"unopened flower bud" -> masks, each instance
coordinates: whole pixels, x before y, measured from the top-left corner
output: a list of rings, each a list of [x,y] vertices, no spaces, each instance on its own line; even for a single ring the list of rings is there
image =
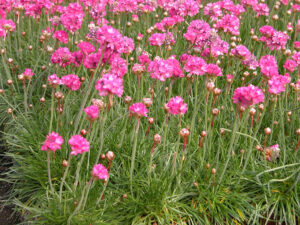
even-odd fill
[[[124,102],[127,104],[130,104],[132,100],[133,99],[129,96],[125,96],[124,98]]]
[[[85,129],[82,129],[80,132],[81,135],[84,136],[88,133],[87,132]]]
[[[62,166],[65,167],[69,166],[68,165],[68,161],[67,160],[63,160],[62,162]]]
[[[256,109],[255,108],[251,108],[249,112],[251,116],[254,116],[256,113]]]
[[[268,127],[264,129],[264,133],[267,135],[271,134],[271,130],[272,132],[271,128]]]
[[[214,176],[216,173],[216,169],[214,168],[213,167],[211,171]]]
[[[219,114],[219,109],[215,108],[213,109],[212,110],[212,114],[215,116]]]
[[[111,160],[112,162],[115,157],[114,153],[112,151],[108,151],[105,156],[106,156],[107,160],[111,162]]]
[[[161,141],[161,136],[159,134],[155,134],[153,137],[153,141],[156,145],[160,143]]]
[[[146,107],[150,107],[152,104],[153,103],[151,98],[144,98],[143,97],[142,102]]]
[[[188,136],[190,132],[187,128],[184,128],[180,130],[180,136],[183,137],[187,137]]]
[[[10,85],[12,85],[13,81],[11,80],[7,80],[7,84]]]
[[[107,157],[106,156],[105,154],[101,154],[100,159],[103,160]]]
[[[148,118],[148,122],[150,125],[154,123],[154,118],[150,117]]]
[[[43,96],[41,99],[40,97],[40,102],[43,103],[45,102],[45,98]]]

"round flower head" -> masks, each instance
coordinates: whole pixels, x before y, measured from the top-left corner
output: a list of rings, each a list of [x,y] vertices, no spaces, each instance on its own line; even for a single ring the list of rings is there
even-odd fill
[[[41,147],[41,150],[44,151],[50,150],[54,152],[61,149],[61,145],[64,143],[64,139],[60,136],[59,135],[58,133],[52,132],[53,133],[49,133],[46,137],[46,139]]]
[[[105,96],[111,94],[118,95],[116,96],[121,97],[123,93],[123,79],[116,75],[111,73],[103,74],[103,75],[101,79],[97,81],[95,88],[99,91],[99,95],[101,96]]]
[[[68,142],[71,147],[72,151],[71,150],[71,155],[75,155],[82,154],[84,152],[88,152],[89,150],[89,142],[83,137],[79,135],[75,135],[71,137]]]
[[[186,103],[184,103],[184,101],[181,97],[177,96],[175,97],[170,99],[168,103],[167,102],[167,106],[169,109],[169,113],[173,115],[177,115],[179,114],[184,115],[186,112],[188,108]]]
[[[205,60],[204,60],[200,57],[189,56],[184,66],[184,70],[189,73],[195,75],[204,75],[205,73],[205,68],[206,64]]]
[[[66,75],[61,78],[61,80],[62,84],[63,84],[72,90],[75,91],[79,89],[81,84],[80,81],[79,77],[78,76],[73,74],[68,74],[70,75]]]
[[[69,39],[68,40],[68,36],[67,32],[66,32],[62,30],[57,30],[59,31],[55,31],[53,35],[53,38],[57,39],[58,41],[62,43],[67,44]]]
[[[92,174],[93,178],[106,180],[106,178],[107,180],[109,175],[107,169],[101,164],[96,164],[98,165],[94,165],[92,172]]]
[[[131,114],[136,116],[139,117],[143,117],[141,116],[147,117],[148,110],[146,106],[142,103],[135,103],[129,107],[129,110]]]
[[[233,103],[238,104],[239,104],[244,107],[250,106],[264,101],[264,94],[262,91],[262,90],[255,86],[251,85],[250,85],[246,87],[241,87],[237,88],[234,92],[233,99]]]
[[[61,80],[60,79],[56,74],[51,74],[53,75],[48,76],[48,81],[50,86],[54,88],[55,86],[56,88],[56,86],[61,84]]]
[[[280,149],[278,144],[276,144],[272,146],[266,148],[264,154],[265,152],[265,159],[268,161],[274,161],[278,158],[280,153]]]
[[[87,119],[92,121],[96,120],[99,116],[99,110],[98,106],[94,105],[93,105],[86,107],[84,110],[85,114],[86,112],[87,118]]]

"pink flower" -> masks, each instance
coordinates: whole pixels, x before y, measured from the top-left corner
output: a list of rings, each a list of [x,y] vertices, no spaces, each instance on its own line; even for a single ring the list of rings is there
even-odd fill
[[[221,68],[218,65],[214,64],[207,64],[204,66],[204,70],[207,75],[212,76],[223,76]]]
[[[280,149],[278,144],[276,144],[272,146],[266,148],[264,152],[265,156],[265,159],[268,161],[274,161],[278,158],[280,153]]]
[[[233,99],[233,103],[238,104],[239,104],[244,107],[247,107],[264,101],[264,94],[262,90],[255,86],[251,85],[250,85],[246,87],[241,87],[237,88],[234,92]]]
[[[101,79],[97,81],[95,88],[99,91],[99,95],[101,96],[105,96],[111,94],[118,95],[116,96],[121,97],[123,93],[123,79],[116,75],[111,73],[103,74],[103,75]]]
[[[163,82],[167,79],[173,77],[183,77],[184,75],[182,71],[179,63],[176,59],[170,58],[165,60],[163,59],[156,59],[148,65],[148,72],[150,72],[150,76],[154,79],[157,79]]]
[[[184,101],[181,97],[177,96],[172,98],[171,98],[167,104],[167,106],[169,109],[169,113],[173,115],[177,115],[179,114],[184,115],[186,112],[188,108],[186,103],[184,103]]]
[[[77,45],[84,54],[87,55],[95,51],[95,48],[91,43],[87,42],[81,42]]]
[[[285,69],[291,72],[292,72],[297,68],[297,64],[294,60],[290,59],[286,60],[283,66]]]
[[[231,54],[243,60],[246,60],[250,58],[251,57],[251,53],[248,49],[248,48],[243,45],[237,45],[235,48],[231,49]]]
[[[59,48],[52,54],[51,58],[51,62],[55,64],[59,64],[63,68],[70,64],[73,60],[73,56],[71,52],[70,52],[68,48],[64,47],[65,48]]]
[[[280,94],[280,93],[285,91],[286,84],[290,83],[291,79],[289,75],[288,74],[284,76],[279,75],[273,76],[269,81],[268,79],[269,90],[268,88],[269,93],[274,94]]]
[[[50,150],[54,152],[61,149],[61,145],[64,143],[64,139],[60,136],[59,135],[58,133],[52,132],[53,133],[49,133],[46,137],[46,139],[41,147],[41,150],[44,151]]]
[[[274,56],[270,55],[267,55],[260,58],[259,65],[261,69],[261,73],[269,79],[273,76],[276,75],[278,75],[278,69],[277,62]]]
[[[105,180],[108,179],[109,175],[107,169],[101,164],[96,164],[98,165],[94,165],[92,172],[92,175],[94,178],[101,179]]]
[[[121,49],[123,38],[119,31],[114,28],[110,26],[105,25],[98,29],[96,33],[97,41],[101,46],[105,46],[110,49],[116,51],[120,51]],[[123,52],[118,52],[121,53]]]
[[[72,151],[71,150],[71,155],[76,155],[81,154],[85,152],[88,152],[90,147],[89,142],[83,137],[79,135],[75,135],[71,137],[68,142],[71,147]]]
[[[93,105],[86,107],[84,110],[85,114],[86,112],[87,118],[88,120],[92,121],[96,120],[99,116],[99,110],[98,106],[94,105]]]
[[[61,42],[65,44],[67,44],[69,39],[68,40],[68,35],[65,31],[61,30],[57,30],[59,31],[55,31],[53,35],[53,39],[54,38]]]
[[[261,4],[257,4],[253,6],[254,11],[258,12],[257,13],[256,15],[258,16],[265,15],[263,16],[268,16],[269,14],[269,10],[270,12],[268,5],[267,5],[263,3],[259,3]]]
[[[129,110],[131,114],[138,117],[143,117],[141,116],[147,117],[148,110],[146,106],[142,103],[135,103],[129,107]]]
[[[86,68],[91,69],[96,69],[99,63],[100,63],[101,55],[102,54],[96,53],[92,53],[94,54],[87,55],[87,56],[84,60],[83,64]]]
[[[202,20],[193,20],[187,28],[187,32],[183,35],[185,39],[186,39],[192,43],[194,44],[195,43],[198,41],[202,41],[207,40],[210,36],[211,29],[209,25],[209,24]]]
[[[149,54],[148,53],[144,51],[143,53],[142,51],[142,53],[138,58],[139,63],[143,64],[146,65],[144,64],[149,64],[151,61],[149,57]]]
[[[50,86],[54,88],[55,87],[58,85],[62,84],[60,78],[55,74],[51,74],[53,75],[48,76],[48,81]]]
[[[111,63],[111,73],[112,73],[119,76],[119,77],[123,77],[127,72],[127,65],[126,60],[125,60],[118,55],[114,57],[113,56],[113,60],[112,58],[110,65]]]
[[[296,62],[299,67],[300,63],[300,52],[297,52],[293,54],[292,59]]]
[[[24,74],[23,72],[25,79],[31,80],[29,79],[33,78],[31,77],[34,76],[34,74],[31,69],[27,68],[26,70],[25,68]]]
[[[240,22],[238,18],[236,16],[227,14],[224,17],[217,21],[216,26],[217,29],[221,29],[226,33],[231,33],[233,35],[238,35],[240,34],[239,30]]]
[[[190,73],[191,74],[199,76],[199,75],[203,75],[205,74],[205,70],[206,62],[201,57],[189,56],[187,59],[186,64],[185,62],[184,69],[185,71]]]
[[[165,33],[156,33],[152,34],[149,38],[149,44],[153,46],[161,46],[163,44],[165,40],[165,35],[166,37]]]
[[[75,91],[79,89],[81,84],[80,81],[79,77],[78,76],[73,74],[68,74],[70,75],[66,75],[61,78],[61,80],[62,84],[66,86],[72,90]]]
[[[120,49],[118,49],[119,54],[120,53],[129,54],[134,50],[134,43],[132,39],[128,37],[124,36],[121,41],[122,41]]]
[[[204,15],[208,15],[209,16],[211,20],[215,21],[220,17],[222,16],[222,11],[220,6],[221,5],[216,2],[217,3],[209,3],[205,6],[204,11]]]

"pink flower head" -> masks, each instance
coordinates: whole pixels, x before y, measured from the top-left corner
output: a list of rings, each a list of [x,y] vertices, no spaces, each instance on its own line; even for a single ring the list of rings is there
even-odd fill
[[[78,76],[73,74],[68,74],[70,75],[66,75],[61,78],[61,80],[62,84],[66,86],[72,90],[75,91],[79,89],[81,85],[81,84],[80,80]]]
[[[264,16],[268,16],[269,14],[269,10],[270,12],[268,5],[263,3],[260,3],[253,6],[254,12],[255,10],[257,14],[255,15],[259,16],[263,15]]]
[[[243,45],[237,45],[235,48],[231,49],[231,54],[243,60],[246,60],[250,58],[251,57],[251,53],[248,49],[248,48]]]
[[[209,75],[210,76],[223,76],[221,68],[218,65],[214,64],[206,64],[204,67],[204,69],[205,73]]]
[[[85,114],[86,112],[87,118],[88,120],[92,121],[96,120],[99,116],[99,110],[98,106],[94,105],[93,105],[86,107],[84,110]]]
[[[297,52],[293,54],[292,59],[296,62],[299,67],[300,63],[300,52]]]
[[[278,75],[278,69],[277,62],[274,56],[270,55],[262,56],[259,62],[260,70],[261,68],[261,73],[269,79],[273,76],[276,75]]]
[[[84,54],[87,55],[95,51],[95,48],[91,43],[87,42],[81,42],[77,45]]]
[[[149,57],[149,53],[148,53],[144,51],[143,53],[142,51],[142,53],[138,58],[139,63],[143,64],[146,65],[144,64],[149,64],[151,61]]]
[[[11,20],[10,19],[8,20],[4,19],[0,19],[0,28],[1,28],[5,31],[11,31],[9,32],[15,31],[16,27],[15,23]]]
[[[189,56],[184,66],[184,70],[189,73],[195,75],[203,75],[205,74],[205,70],[206,62],[201,57]]]
[[[122,42],[123,38],[119,31],[114,28],[110,26],[105,25],[103,26],[97,30],[96,34],[97,40],[97,42],[99,42],[101,46],[106,46],[106,47],[116,51],[120,50],[121,45],[122,47]],[[119,53],[121,53],[120,51]]]
[[[247,107],[264,101],[264,94],[262,90],[255,86],[251,85],[249,85],[249,86],[237,88],[234,92],[233,99],[233,103],[238,104],[239,104],[244,107]]]
[[[202,41],[207,40],[210,36],[211,29],[209,25],[209,24],[202,20],[193,20],[190,24],[187,29],[187,32],[183,35],[185,39],[186,39],[192,43],[194,44],[195,43],[199,41],[201,42]]]
[[[220,4],[217,3],[219,2],[214,2],[216,3],[209,3],[205,6],[204,11],[204,15],[208,15],[209,16],[211,20],[215,21],[220,17],[222,16],[222,12]]]
[[[59,31],[55,31],[53,35],[53,39],[54,38],[61,42],[65,44],[67,44],[69,39],[68,40],[68,35],[65,31],[61,30],[57,30]]]
[[[88,141],[83,137],[79,135],[75,135],[71,137],[68,142],[71,147],[72,151],[71,150],[71,155],[75,155],[82,154],[84,152],[88,152],[90,147],[90,145]]]
[[[124,36],[121,41],[122,41],[120,49],[118,49],[119,54],[120,53],[129,54],[134,50],[134,43],[132,39],[128,37]]]
[[[238,35],[240,34],[239,30],[240,22],[238,18],[236,16],[227,14],[224,17],[217,21],[216,26],[217,29],[222,29],[225,33],[229,33],[233,35]]]
[[[27,70],[26,68],[23,74],[25,78],[26,79],[30,80],[32,77],[33,75],[34,77],[34,74],[31,69],[27,68]]]
[[[265,156],[265,159],[268,161],[274,161],[278,158],[280,153],[280,149],[278,144],[276,144],[272,146],[266,148],[264,152]]]
[[[70,64],[73,60],[73,56],[71,52],[70,52],[68,48],[64,47],[65,48],[59,48],[52,54],[51,58],[51,62],[55,64],[59,64],[63,68]]]
[[[54,152],[61,149],[61,145],[64,143],[64,139],[60,136],[59,135],[58,133],[52,132],[53,133],[49,133],[46,137],[46,139],[41,147],[41,150],[44,151],[50,150]]]
[[[264,27],[263,25],[260,29],[259,27],[259,32],[262,33],[263,36],[267,36],[269,37],[273,35],[276,31],[272,26],[266,25]]]
[[[88,55],[87,56],[84,60],[83,64],[86,68],[91,69],[96,69],[99,63],[100,63],[101,55],[102,54],[97,53],[93,53]]]
[[[186,103],[184,103],[184,101],[181,97],[177,96],[172,98],[171,98],[167,104],[167,106],[169,109],[169,113],[173,115],[177,115],[179,114],[184,115],[186,112],[188,108]]]
[[[277,95],[278,94],[285,91],[286,84],[290,83],[291,79],[289,75],[288,74],[284,76],[280,75],[273,76],[269,81],[268,79],[269,90],[268,88],[269,93]]]
[[[118,55],[112,58],[110,63],[111,65],[111,73],[115,73],[113,74],[120,76],[118,77],[123,77],[127,72],[127,64],[126,60],[125,60]]]
[[[290,59],[286,60],[283,66],[285,69],[291,72],[292,72],[297,68],[297,64],[294,60]]]
[[[51,74],[53,75],[48,76],[48,81],[50,86],[54,88],[55,87],[58,85],[62,84],[60,78],[55,74]]]
[[[131,114],[138,117],[143,117],[141,116],[147,117],[148,110],[146,106],[142,103],[135,103],[129,107],[129,110]]]
[[[107,169],[101,164],[96,164],[98,165],[94,165],[92,172],[92,176],[97,179],[101,179],[105,180],[108,179],[109,175]]]
[[[99,95],[101,96],[105,96],[111,94],[118,95],[116,96],[121,97],[123,93],[123,79],[116,75],[111,73],[103,74],[103,75],[101,79],[97,81],[95,88],[99,91]]]
[[[150,76],[154,79],[157,79],[163,82],[167,79],[173,77],[183,77],[184,75],[182,71],[179,63],[176,59],[170,58],[165,60],[163,59],[156,59],[148,65],[148,72],[150,72]]]
[[[165,35],[166,37],[165,33],[156,33],[152,34],[149,38],[149,44],[153,46],[161,46],[163,44],[165,40]]]
[[[67,13],[69,12],[65,13],[60,16],[60,20],[61,22],[68,31],[74,32],[80,29],[83,21],[84,13]]]

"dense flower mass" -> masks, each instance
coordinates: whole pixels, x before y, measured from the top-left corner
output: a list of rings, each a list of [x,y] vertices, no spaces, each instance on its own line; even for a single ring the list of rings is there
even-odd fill
[[[105,180],[108,179],[109,175],[107,170],[104,165],[100,164],[96,164],[98,165],[94,165],[92,172],[92,176],[97,179],[101,179]]]
[[[258,88],[258,87],[251,85],[250,85],[246,87],[240,87],[235,90],[233,96],[233,103],[238,104],[239,104],[244,107],[246,107],[251,106],[251,105],[260,103],[264,101],[264,94],[261,89]]]
[[[176,96],[176,97],[170,99],[168,103],[167,104],[168,110],[169,108],[169,113],[173,115],[179,115],[177,114],[183,115],[185,114],[188,108],[186,103],[184,103],[184,101],[180,96]]]
[[[131,114],[138,117],[143,117],[141,116],[147,117],[148,110],[146,106],[142,103],[135,103],[129,107],[129,110]]]
[[[170,58],[165,60],[163,59],[156,59],[149,64],[148,68],[148,72],[150,72],[150,76],[154,79],[160,80],[160,81],[164,82],[166,79],[174,77],[183,77],[184,75],[182,71],[179,63],[176,59]]]
[[[45,151],[49,150],[54,152],[61,149],[61,145],[64,143],[64,139],[57,133],[55,132],[51,132],[46,136],[46,140],[45,140],[43,145],[41,146],[41,150],[44,151]]]
[[[90,145],[88,141],[83,137],[79,135],[75,135],[71,137],[68,142],[72,150],[71,153],[71,155],[75,155],[81,154],[85,152],[88,152],[90,148]]]

